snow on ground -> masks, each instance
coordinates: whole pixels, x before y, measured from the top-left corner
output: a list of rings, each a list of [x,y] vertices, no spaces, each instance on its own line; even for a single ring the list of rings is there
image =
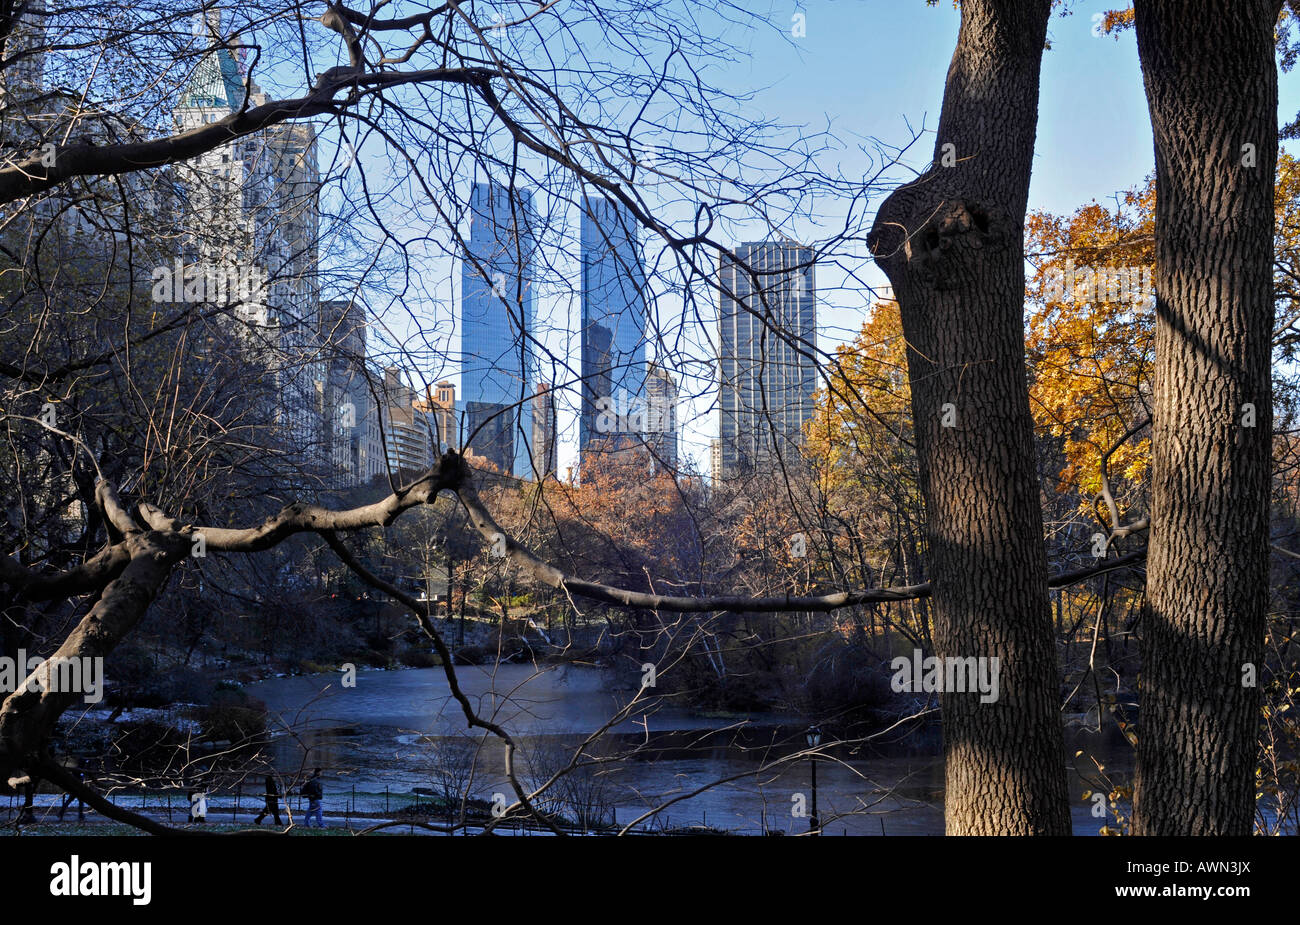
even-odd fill
[[[201,730],[201,724],[184,713],[194,708],[194,704],[180,703],[161,708],[133,708],[122,711],[113,722],[117,724],[144,723],[155,723],[168,726],[183,733],[198,734]],[[113,708],[95,707],[82,711],[70,710],[60,718],[60,723],[75,724],[85,722],[106,724],[113,713]]]

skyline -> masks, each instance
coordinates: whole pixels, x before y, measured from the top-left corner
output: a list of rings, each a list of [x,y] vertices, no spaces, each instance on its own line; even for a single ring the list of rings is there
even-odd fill
[[[1300,0],[1142,0],[1104,14],[1086,0],[824,0],[743,6],[699,0],[456,3],[248,7],[54,6],[35,0],[0,22],[0,165],[5,537],[0,576],[6,600],[0,690],[0,778],[13,834],[253,834],[271,813],[289,866],[307,829],[430,839],[451,849],[469,835],[765,836],[1268,836],[1300,834],[1300,653],[1300,164],[1282,145],[1300,129],[1286,86],[1300,57]],[[1184,862],[1101,870],[1098,895],[1153,895],[1135,876],[1178,874],[1180,895],[1248,896],[1258,883],[1210,884],[1194,850]],[[75,664],[95,679],[94,709],[54,676]]]
[[[789,125],[834,129],[843,145],[824,153],[824,168],[863,178],[872,171],[872,139],[899,146],[910,138],[910,127],[930,132],[906,155],[905,164],[920,170],[928,159],[960,16],[949,6],[867,0],[861,4],[816,2],[770,7],[768,28],[724,33],[741,43],[742,53],[719,71],[721,85],[748,95],[744,110]],[[1036,151],[1028,209],[1067,214],[1093,200],[1105,205],[1115,193],[1141,184],[1154,167],[1146,101],[1132,32],[1113,37],[1093,35],[1093,17],[1114,5],[1088,0],[1067,17],[1054,16],[1048,27],[1052,47],[1044,53]],[[871,259],[823,261],[819,271],[819,325],[816,344],[824,359],[856,335],[865,317],[862,284],[884,289],[887,283]],[[680,368],[682,451],[704,473],[709,469],[710,442],[717,437],[716,391],[691,368]],[[684,307],[682,293],[651,272],[650,318],[658,332],[700,322],[688,349],[704,350],[703,338],[716,341],[716,293]],[[565,336],[580,329],[581,297],[576,285],[564,293],[550,287],[538,295],[538,342],[579,369],[580,346],[568,344]],[[422,309],[434,322],[424,330],[452,329],[460,271],[449,258],[443,281]],[[580,440],[576,403],[566,398],[559,405],[561,467],[576,463]],[[842,211],[829,202],[820,222],[797,219],[788,233],[807,244],[836,226]],[[1279,113],[1286,123],[1300,110],[1300,79],[1283,73],[1280,80]],[[569,228],[551,233],[577,240],[580,193],[573,193],[569,203],[550,208]],[[578,279],[579,257],[556,251],[552,256],[555,277]],[[866,15],[872,24],[872,35],[891,39],[872,43],[871,55],[861,55],[854,26]],[[843,93],[841,60],[854,60],[861,92]],[[644,260],[650,268],[664,265],[662,242],[648,235]],[[728,235],[732,246],[764,236],[752,225]],[[799,10],[807,16],[804,36],[790,36],[791,16]],[[431,382],[455,373],[434,363],[422,372]],[[392,342],[398,346],[410,339],[409,321],[395,326]],[[690,214],[680,203],[668,208],[669,215]]]

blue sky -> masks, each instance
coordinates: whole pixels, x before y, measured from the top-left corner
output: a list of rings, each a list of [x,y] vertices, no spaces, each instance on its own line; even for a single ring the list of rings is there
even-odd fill
[[[749,55],[713,75],[720,86],[747,92],[759,88],[751,106],[755,115],[816,130],[828,127],[850,144],[821,163],[854,178],[874,169],[869,157],[854,146],[875,139],[887,145],[905,145],[915,129],[937,126],[946,74],[958,33],[959,15],[947,0],[931,8],[922,0],[767,0],[766,5],[746,3],[746,10],[759,9],[772,28],[730,29],[725,37]],[[1050,49],[1044,54],[1036,152],[1029,208],[1067,213],[1093,199],[1106,201],[1116,192],[1138,184],[1153,170],[1152,141],[1134,35],[1130,32],[1115,37],[1094,34],[1094,16],[1117,6],[1113,1],[1074,0],[1070,16],[1053,15],[1049,28]],[[861,286],[845,286],[834,268],[818,268],[820,348],[829,352],[859,329],[867,300]],[[716,431],[715,413],[700,401],[683,410],[687,450],[707,472],[707,444]],[[1300,75],[1281,75],[1280,120],[1289,122],[1300,108]],[[571,300],[556,300],[549,320],[553,331],[576,330],[576,307]],[[562,416],[561,468],[575,461],[576,428]],[[910,168],[923,169],[933,150],[933,135],[923,138],[905,159]],[[819,237],[819,228],[790,227],[790,235],[805,241]],[[455,304],[455,272],[449,272],[445,304]],[[883,284],[883,277],[864,259],[865,278]]]
[[[737,86],[770,86],[760,96],[765,112],[789,121],[816,121],[823,112],[845,129],[901,144],[908,136],[907,125],[937,125],[946,73],[958,33],[959,15],[947,2],[930,8],[921,0],[822,0],[818,2],[772,4],[772,20],[785,22],[796,11],[804,12],[807,35],[786,45],[770,36],[757,35],[749,68],[735,72]],[[1071,16],[1054,15],[1048,29],[1052,47],[1043,57],[1038,136],[1030,208],[1065,212],[1094,197],[1103,197],[1141,181],[1153,168],[1152,139],[1135,40],[1132,31],[1115,36],[1094,36],[1093,16],[1120,5],[1113,1],[1075,0]],[[1280,119],[1290,121],[1300,107],[1300,74],[1280,76]],[[931,154],[932,143],[916,150],[923,161]]]
[[[902,145],[922,126],[931,131],[937,126],[947,70],[961,21],[947,0],[932,8],[920,0],[807,0],[803,3],[773,2],[768,6],[770,20],[786,32],[794,31],[796,13],[803,13],[803,36],[789,38],[760,30],[751,36],[749,61],[728,73],[729,86],[741,89],[763,88],[754,101],[757,111],[781,121],[819,127],[826,121],[843,134],[870,136],[887,144]],[[1151,130],[1134,35],[1131,31],[1115,36],[1094,34],[1095,16],[1117,6],[1116,2],[1073,2],[1071,16],[1054,15],[1048,28],[1051,47],[1043,57],[1037,141],[1029,209],[1068,213],[1091,200],[1107,201],[1114,193],[1141,183],[1154,168]],[[860,301],[838,288],[831,273],[818,272],[820,348],[828,351],[855,332],[864,317]],[[1300,108],[1300,74],[1280,74],[1280,120],[1288,123]],[[934,151],[932,134],[912,149],[909,165],[921,170]],[[847,150],[840,163],[848,175],[868,169],[867,159]],[[703,413],[690,435],[691,442],[708,440],[712,421]],[[883,285],[883,276],[870,267],[866,278]]]

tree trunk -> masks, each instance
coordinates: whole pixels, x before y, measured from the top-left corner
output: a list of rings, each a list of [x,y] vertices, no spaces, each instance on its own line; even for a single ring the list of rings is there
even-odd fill
[[[32,675],[43,683],[38,687],[28,686],[29,677],[17,690],[0,699],[0,775],[7,777],[19,766],[31,770],[37,767],[61,713],[84,696],[84,692],[51,690],[50,673],[55,659],[106,658],[139,622],[176,566],[190,552],[190,539],[177,534],[139,533],[123,541],[131,557],[121,574],[108,583],[97,602],[47,661],[41,664]]]
[[[1143,627],[1138,759],[1135,789],[1135,833],[1162,835],[1247,835],[1252,830],[1259,694],[1244,666],[1261,671],[1268,581],[1268,526],[1272,420],[1270,370],[1272,324],[1273,194],[1277,152],[1277,81],[1273,37],[1281,0],[1210,0],[1192,5],[1175,0],[1138,0],[1135,25],[1155,139],[1157,320],[1153,418],[1152,521]]]
[[[946,827],[949,835],[1070,834],[1057,663],[1047,597],[1047,569],[1024,359],[1023,230],[1036,130],[1039,76],[1051,0],[964,0],[957,48],[949,69],[933,164],[917,181],[894,192],[882,206],[873,229],[873,253],[893,284],[908,344],[908,362],[933,588],[935,650],[940,657],[987,657],[1000,659],[999,699],[983,704],[978,694],[946,692],[942,697],[946,770]]]

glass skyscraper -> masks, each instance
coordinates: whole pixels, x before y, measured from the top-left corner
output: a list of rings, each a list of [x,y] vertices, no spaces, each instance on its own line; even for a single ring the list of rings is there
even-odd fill
[[[772,466],[776,453],[787,454],[802,440],[804,424],[813,413],[813,397],[817,383],[817,368],[811,353],[816,337],[816,304],[812,249],[790,242],[745,243],[734,251],[720,253],[720,435],[714,477],[725,478]],[[776,328],[806,342],[801,352],[768,328]],[[758,290],[739,264],[745,265],[757,272]]]
[[[579,419],[579,446],[584,458],[595,440],[605,447],[615,448],[644,441],[643,416],[632,411],[645,397],[646,361],[645,337],[646,317],[646,280],[635,219],[617,202],[594,196],[584,197],[580,228],[581,260],[581,397]]]
[[[510,190],[494,182],[473,184],[470,201],[471,223],[467,252],[462,264],[461,321],[461,394],[464,404],[464,437],[470,450],[494,463],[503,473],[533,478],[529,444],[532,440],[531,396],[535,374],[532,344],[526,335],[533,335],[536,297],[533,269],[538,223],[530,192],[520,189]]]

